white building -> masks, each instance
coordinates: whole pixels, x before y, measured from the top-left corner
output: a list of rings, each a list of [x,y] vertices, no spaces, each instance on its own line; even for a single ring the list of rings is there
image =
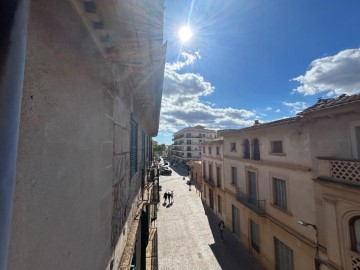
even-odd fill
[[[191,160],[201,160],[201,148],[199,144],[205,141],[211,140],[216,138],[216,131],[214,130],[205,129],[205,126],[198,125],[194,127],[188,127],[174,133],[173,138],[174,143],[172,149],[172,159],[181,163],[185,163]]]

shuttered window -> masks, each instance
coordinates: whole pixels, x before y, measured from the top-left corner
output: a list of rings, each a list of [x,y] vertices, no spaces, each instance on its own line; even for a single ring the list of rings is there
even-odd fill
[[[231,184],[236,185],[237,185],[237,168],[235,167],[231,167]]]
[[[130,148],[130,178],[132,178],[137,171],[137,147],[138,129],[138,125],[136,121],[132,118],[131,117],[131,121]]]
[[[293,270],[294,268],[293,255],[293,251],[287,246],[279,240],[278,239],[274,237],[275,257],[275,269],[278,270]]]
[[[273,192],[274,196],[273,201],[274,205],[275,205],[285,210],[287,210],[287,203],[286,188],[286,184],[285,180],[277,179],[278,178],[273,178]]]
[[[251,220],[250,221],[250,226],[251,240],[251,244],[252,248],[253,248],[258,252],[260,252],[259,229],[259,228],[258,224],[257,224]]]

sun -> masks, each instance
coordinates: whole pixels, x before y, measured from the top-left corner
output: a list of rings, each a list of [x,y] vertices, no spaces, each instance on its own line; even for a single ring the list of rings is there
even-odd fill
[[[185,43],[190,40],[193,35],[193,33],[190,27],[188,26],[183,26],[185,27],[181,27],[178,33],[178,35],[182,43]]]

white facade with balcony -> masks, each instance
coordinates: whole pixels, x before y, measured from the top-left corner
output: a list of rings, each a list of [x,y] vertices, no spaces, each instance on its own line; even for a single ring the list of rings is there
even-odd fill
[[[216,131],[214,130],[207,129],[203,126],[198,125],[194,127],[188,127],[174,133],[173,138],[173,144],[171,148],[172,150],[172,160],[185,164],[187,162],[193,160],[201,160],[201,150],[200,143],[211,140],[216,138]]]

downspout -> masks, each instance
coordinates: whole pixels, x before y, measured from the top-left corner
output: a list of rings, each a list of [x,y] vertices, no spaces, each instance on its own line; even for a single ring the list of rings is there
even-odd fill
[[[0,269],[3,270],[7,268],[7,263],[12,207],[16,170],[17,148],[19,133],[20,114],[24,74],[26,49],[27,28],[30,0],[2,0],[0,4],[0,106]]]

